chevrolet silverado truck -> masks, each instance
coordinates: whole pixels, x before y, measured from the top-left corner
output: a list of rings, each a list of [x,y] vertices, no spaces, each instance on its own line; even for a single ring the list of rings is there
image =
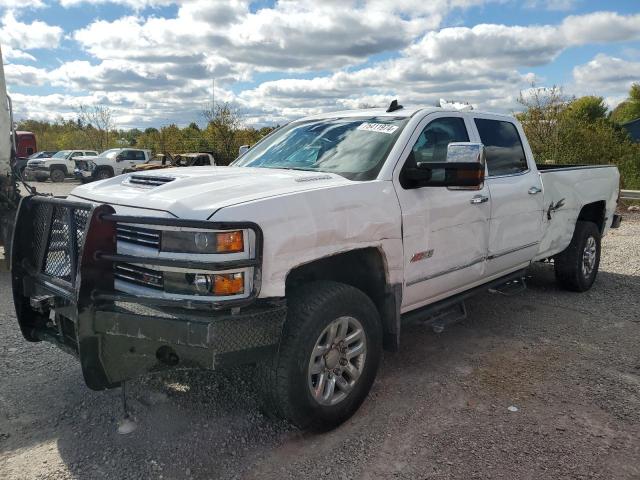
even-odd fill
[[[26,178],[33,179],[42,182],[50,178],[52,182],[63,182],[66,177],[73,177],[75,166],[75,159],[81,157],[97,155],[97,152],[84,150],[62,150],[57,152],[48,158],[28,159],[24,172]]]
[[[374,381],[383,350],[398,350],[404,323],[422,321],[435,327],[462,310],[466,297],[489,288],[500,291],[519,285],[532,262],[552,260],[560,287],[580,293],[592,287],[598,271],[602,236],[621,222],[615,213],[620,176],[615,166],[536,165],[520,123],[510,116],[441,108],[403,109],[395,103],[387,109],[349,111],[313,116],[292,122],[260,141],[229,167],[178,168],[128,174],[78,187],[65,199],[30,196],[21,201],[14,237],[12,260],[13,291],[19,325],[27,341],[51,341],[78,358],[87,385],[93,389],[109,389],[137,376],[168,368],[193,367],[216,369],[252,363],[268,409],[302,427],[330,428],[348,419],[365,399]]]
[[[74,176],[83,183],[90,181],[107,179],[122,174],[125,170],[130,169],[143,164],[151,159],[151,152],[148,150],[128,148],[117,148],[104,151],[100,154],[79,159],[75,162]]]

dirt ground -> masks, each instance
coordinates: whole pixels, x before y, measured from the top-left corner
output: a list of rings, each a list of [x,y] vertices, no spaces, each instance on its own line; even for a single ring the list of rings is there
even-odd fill
[[[130,382],[130,403],[139,428],[127,437],[115,433],[121,414],[120,391],[93,392],[85,387],[76,360],[50,345],[23,341],[15,321],[8,273],[0,273],[0,478],[25,479],[109,478],[286,479],[310,478],[355,479],[383,478],[410,479],[488,478],[521,479],[640,479],[640,220],[629,220],[605,239],[600,273],[594,288],[583,295],[561,291],[554,284],[552,266],[543,264],[532,267],[526,291],[510,297],[486,293],[468,301],[468,319],[437,334],[419,325],[404,329],[401,352],[386,354],[372,392],[356,415],[342,427],[326,434],[311,434],[261,415],[249,368],[222,373],[180,371]]]

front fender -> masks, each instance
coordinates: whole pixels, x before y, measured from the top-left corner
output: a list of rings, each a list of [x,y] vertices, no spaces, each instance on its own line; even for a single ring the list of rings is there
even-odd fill
[[[403,255],[401,231],[401,213],[393,185],[390,181],[373,181],[369,182],[355,182],[313,190],[272,197],[223,208],[211,218],[217,221],[250,220],[260,225],[264,234],[263,267],[261,298],[285,296],[287,275],[296,267],[323,258],[354,250],[372,247],[380,250],[386,259],[387,277],[390,284],[402,283]]]

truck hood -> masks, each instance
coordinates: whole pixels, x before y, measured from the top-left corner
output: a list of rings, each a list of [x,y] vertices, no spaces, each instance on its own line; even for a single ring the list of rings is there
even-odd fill
[[[258,200],[264,198],[349,184],[350,181],[336,174],[279,169],[236,167],[213,167],[185,167],[127,174],[75,188],[70,194],[75,197],[93,202],[168,212],[179,218],[206,219],[223,207]]]

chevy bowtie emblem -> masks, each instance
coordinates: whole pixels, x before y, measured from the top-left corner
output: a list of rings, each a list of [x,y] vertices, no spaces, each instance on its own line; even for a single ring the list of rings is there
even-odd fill
[[[433,255],[434,251],[435,250],[431,249],[429,250],[415,253],[412,257],[410,262],[412,263],[420,261],[426,259],[431,258]]]

